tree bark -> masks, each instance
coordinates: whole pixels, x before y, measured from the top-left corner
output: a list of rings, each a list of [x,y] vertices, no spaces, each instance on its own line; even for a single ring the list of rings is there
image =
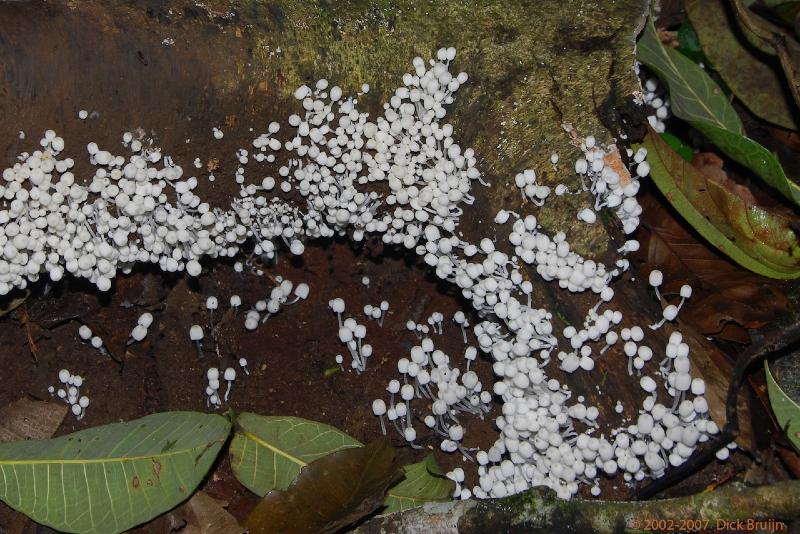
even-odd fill
[[[418,508],[378,517],[364,524],[355,531],[359,534],[428,534],[506,532],[524,532],[529,534],[559,532],[571,532],[605,534],[650,531],[689,531],[740,530],[787,531],[785,527],[781,530],[780,523],[790,522],[800,517],[800,481],[789,481],[761,487],[749,487],[736,483],[712,491],[681,498],[641,502],[587,501],[566,501],[558,499],[553,492],[536,489],[504,499],[456,501],[445,503],[432,503]]]

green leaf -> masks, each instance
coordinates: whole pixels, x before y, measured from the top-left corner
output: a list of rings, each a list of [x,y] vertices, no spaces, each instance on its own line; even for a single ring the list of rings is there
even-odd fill
[[[664,141],[679,155],[686,161],[691,161],[694,154],[693,149],[676,136],[668,132],[664,132],[659,134]]]
[[[107,534],[125,531],[166,511],[188,498],[207,472],[228,436],[230,428],[230,422],[222,416],[188,412],[166,412],[123,423],[117,423],[89,429],[49,440],[16,442],[0,444],[0,499],[38,522],[65,532]],[[177,441],[169,452],[161,453],[164,443],[170,440]]]
[[[455,486],[455,482],[445,477],[431,454],[422,461],[411,465],[404,466],[404,479],[388,491],[385,502],[386,508],[381,513],[389,513],[408,509],[420,506],[427,502],[439,502],[451,500]]]
[[[638,44],[637,55],[639,60],[655,72],[669,87],[670,99],[673,113],[680,118],[691,123],[702,121],[730,131],[744,133],[741,121],[722,90],[700,67],[677,51],[664,47],[659,40],[651,19],[649,18]]]
[[[381,506],[387,488],[397,480],[399,474],[395,461],[395,451],[387,438],[363,446],[345,449],[323,457],[307,465],[287,489],[273,491],[259,502],[247,518],[245,524],[250,534],[283,533],[321,533],[336,532],[362,518]]]
[[[786,176],[781,165],[773,154],[767,149],[753,140],[707,123],[695,123],[694,126],[714,143],[718,148],[732,159],[751,170],[766,183],[774,188],[786,198],[800,205],[800,186]]]
[[[727,11],[723,0],[687,0],[685,7],[690,20],[699,35],[703,51],[713,65],[714,69],[719,73],[733,92],[753,113],[766,120],[787,129],[798,129],[793,116],[794,104],[782,73],[766,63],[741,41],[731,28],[737,22]]]
[[[771,406],[780,427],[786,434],[790,441],[798,452],[800,452],[800,406],[785,393],[778,384],[772,374],[767,361],[764,363],[768,393]]]
[[[721,184],[704,175],[674,152],[658,135],[651,131],[645,139],[651,171],[651,176],[659,189],[676,209],[705,239],[742,266],[767,277],[783,279],[800,277],[800,250],[796,238],[787,221],[756,206],[747,203],[731,191],[732,187],[728,184]]]
[[[677,35],[679,46],[678,51],[696,63],[702,62],[704,59],[698,36],[693,27],[690,21],[686,20],[680,25]]]
[[[237,427],[230,448],[231,464],[234,474],[240,482],[252,491],[262,497],[274,489],[285,489],[290,485],[303,467],[320,458],[346,448],[360,447],[361,443],[335,428],[324,424],[295,417],[263,416],[250,413],[241,413],[237,419]]]
[[[788,199],[800,205],[800,187],[786,176],[780,164],[773,154],[756,142],[744,136],[740,120],[716,83],[701,69],[681,54],[662,45],[656,35],[652,20],[648,21],[638,45],[638,59],[653,70],[668,84],[673,113],[698,130],[728,156],[745,166]]]

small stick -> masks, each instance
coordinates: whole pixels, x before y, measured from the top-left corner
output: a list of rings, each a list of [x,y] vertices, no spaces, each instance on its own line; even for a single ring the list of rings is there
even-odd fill
[[[28,346],[29,346],[29,351],[35,363],[38,364],[38,350],[32,336],[30,322],[31,324],[30,317],[27,310],[27,304],[23,302],[21,309],[21,315],[20,320],[25,328]]]

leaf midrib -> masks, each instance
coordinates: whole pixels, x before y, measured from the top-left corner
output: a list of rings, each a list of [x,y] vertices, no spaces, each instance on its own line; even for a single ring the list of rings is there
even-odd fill
[[[660,54],[656,51],[655,55],[661,55],[667,63],[667,65],[672,71],[674,76],[680,79],[695,97],[696,102],[703,108],[719,127],[727,130],[727,127],[705,103],[703,100],[688,81],[682,74],[666,49],[662,48]],[[652,53],[653,49],[647,45],[650,43],[645,43],[645,48],[648,48]],[[705,120],[701,118],[693,120]]]
[[[300,466],[301,468],[307,466],[308,464],[299,458],[292,455],[287,452],[272,445],[255,434],[246,430],[240,429],[239,432],[248,439],[252,440],[257,444],[262,446]]]
[[[187,454],[195,450],[207,446],[204,444],[201,446],[171,452],[132,456],[127,457],[105,458],[71,459],[46,459],[24,460],[14,460],[10,461],[0,460],[0,466],[6,465],[10,466],[19,465],[54,464],[83,464],[106,463],[134,461],[146,460],[156,458],[164,458],[183,454]]]

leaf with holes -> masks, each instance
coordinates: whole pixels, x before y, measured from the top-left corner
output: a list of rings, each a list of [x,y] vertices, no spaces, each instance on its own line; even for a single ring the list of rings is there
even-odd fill
[[[676,154],[655,132],[650,131],[644,143],[648,150],[648,160],[651,165],[651,177],[664,195],[680,214],[708,241],[739,264],[757,273],[773,278],[787,279],[800,277],[800,248],[795,235],[788,222],[778,215],[743,200],[742,196],[735,193],[733,186],[712,180]]]
[[[161,514],[189,497],[207,472],[229,434],[230,424],[224,417],[191,412],[164,412],[128,422],[106,425],[47,440],[33,441],[29,440],[0,444],[0,499],[40,523],[65,532],[104,534],[122,532]]]
[[[286,489],[297,476],[301,469],[310,463],[324,456],[346,448],[360,447],[361,443],[335,428],[324,424],[295,417],[263,416],[250,413],[242,413],[237,417],[235,434],[230,447],[231,466],[237,479],[250,490],[262,497],[274,489]]]
[[[776,381],[771,371],[767,361],[764,362],[768,392],[771,406],[779,425],[797,451],[800,452],[800,406],[791,398],[786,394]]]
[[[415,464],[404,466],[404,479],[388,490],[385,502],[386,507],[381,513],[389,513],[408,509],[423,505],[427,502],[437,502],[450,501],[455,487],[455,482],[445,477],[432,455],[428,455],[423,461]]]

